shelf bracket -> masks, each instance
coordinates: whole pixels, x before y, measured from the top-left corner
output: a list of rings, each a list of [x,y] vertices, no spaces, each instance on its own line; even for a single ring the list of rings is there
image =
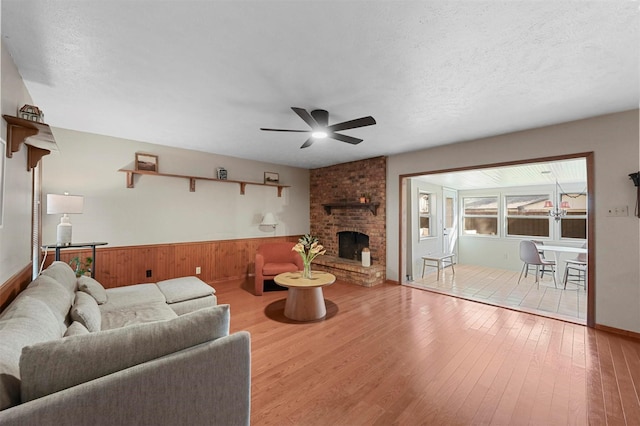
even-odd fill
[[[126,174],[126,187],[129,188],[134,188],[134,173],[129,171],[127,171]]]
[[[189,178],[190,183],[190,187],[189,188],[190,192],[195,192],[196,190],[196,178],[192,177]]]
[[[283,186],[279,186],[277,187],[278,195],[276,196],[281,197],[282,195],[282,191],[284,187]]]
[[[34,147],[30,145],[27,145],[28,150],[27,153],[27,171],[29,171],[37,166],[38,162],[40,161],[43,156],[50,154],[50,151],[45,149]]]
[[[8,141],[6,154],[8,158],[12,158],[13,153],[19,151],[21,144],[29,137],[34,136],[38,134],[38,130],[34,128],[28,128],[8,123],[7,130],[7,137]]]
[[[246,183],[244,182],[240,182],[240,193],[241,195],[245,195],[245,193]]]

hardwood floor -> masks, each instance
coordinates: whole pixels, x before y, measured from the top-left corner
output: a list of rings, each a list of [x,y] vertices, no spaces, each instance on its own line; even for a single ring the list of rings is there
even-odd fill
[[[253,425],[362,425],[479,424],[510,425],[617,424],[638,425],[640,420],[640,341],[574,324],[388,283],[371,289],[340,282],[323,289],[327,305],[327,319],[309,323],[296,323],[285,318],[283,312],[286,292],[267,292],[258,298],[245,289],[250,283],[229,282],[215,285],[219,302],[231,304],[231,331],[248,330],[252,336],[252,408],[251,421]]]
[[[560,279],[555,287],[550,273],[546,273],[538,286],[535,282],[535,277],[530,274],[518,283],[520,272],[473,265],[456,264],[454,275],[450,267],[444,268],[438,281],[435,268],[427,268],[424,277],[417,277],[410,285],[416,287],[503,307],[513,308],[526,312],[586,325],[587,293],[582,286],[575,283],[568,282],[566,291]]]

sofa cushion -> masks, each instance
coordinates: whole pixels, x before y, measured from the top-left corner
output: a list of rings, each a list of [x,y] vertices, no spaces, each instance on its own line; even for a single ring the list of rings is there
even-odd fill
[[[49,307],[56,316],[60,325],[65,327],[69,324],[68,320],[70,308],[74,300],[74,295],[70,293],[62,284],[48,276],[41,275],[33,281],[26,288],[18,297],[22,297],[29,296],[42,301],[49,306]]]
[[[56,316],[43,301],[29,296],[21,295],[8,306],[0,316],[0,410],[16,405],[20,403],[20,384],[19,361],[21,352],[23,347],[37,343],[62,338],[62,333]]]
[[[118,309],[101,310],[101,330],[107,330],[143,323],[171,319],[179,316],[164,302],[157,301],[132,307],[126,307]]]
[[[68,337],[78,335],[89,334],[90,332],[83,324],[77,321],[73,321],[71,325],[68,327],[63,336],[64,337]]]
[[[134,285],[106,289],[108,298],[107,302],[99,307],[103,312],[107,310],[118,309],[135,306],[145,305],[154,302],[161,302],[165,303],[166,301],[164,296],[156,284],[138,284]]]
[[[97,281],[91,277],[83,275],[77,279],[78,286],[78,290],[82,291],[90,295],[95,299],[98,304],[103,304],[107,302],[108,298],[107,293],[103,286]]]
[[[71,339],[58,339],[25,347],[20,358],[20,374],[22,378],[21,394],[23,402],[29,401],[154,359],[209,341],[229,334],[229,305],[219,305],[214,307],[204,309],[169,320],[142,324],[78,336]]]
[[[209,296],[215,293],[215,290],[198,278],[191,276],[159,281],[157,285],[166,298],[166,303],[174,303]]]
[[[74,321],[78,321],[83,325],[91,332],[101,331],[101,314],[95,299],[86,293],[79,291],[76,294],[75,302],[71,310],[71,317]]]
[[[180,302],[173,303],[168,306],[178,315],[183,315],[194,311],[200,309],[217,305],[217,297],[214,295],[209,295],[209,296],[197,298],[198,299],[187,300]]]
[[[67,263],[60,261],[54,261],[49,267],[42,272],[42,275],[48,276],[54,279],[64,286],[72,295],[77,289],[77,279],[75,273],[71,267]]]

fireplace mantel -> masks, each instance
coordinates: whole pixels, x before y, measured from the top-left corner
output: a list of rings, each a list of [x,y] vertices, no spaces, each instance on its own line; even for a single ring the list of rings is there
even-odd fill
[[[327,214],[331,215],[332,208],[333,209],[360,208],[369,209],[375,217],[377,214],[377,210],[380,204],[381,203],[370,203],[348,202],[336,202],[334,203],[330,203],[322,204]]]

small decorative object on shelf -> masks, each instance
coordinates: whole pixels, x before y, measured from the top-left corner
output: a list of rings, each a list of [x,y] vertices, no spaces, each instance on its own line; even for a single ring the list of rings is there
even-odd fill
[[[44,115],[42,111],[36,106],[26,104],[18,110],[18,117],[27,120],[42,123],[44,123]]]
[[[227,171],[225,168],[221,167],[220,167],[216,169],[216,173],[217,179],[222,180],[227,180],[228,174],[227,176]]]
[[[264,183],[267,184],[275,185],[279,184],[279,174],[274,172],[265,172],[264,175]]]
[[[315,257],[326,254],[326,251],[323,246],[318,243],[318,238],[310,235],[311,234],[307,234],[300,238],[298,243],[291,249],[297,252],[302,256],[304,266],[303,271],[302,278],[308,279],[312,279],[311,267],[311,263]]]
[[[135,169],[140,171],[159,172],[158,165],[158,156],[150,154],[142,153],[136,153],[135,162]]]

